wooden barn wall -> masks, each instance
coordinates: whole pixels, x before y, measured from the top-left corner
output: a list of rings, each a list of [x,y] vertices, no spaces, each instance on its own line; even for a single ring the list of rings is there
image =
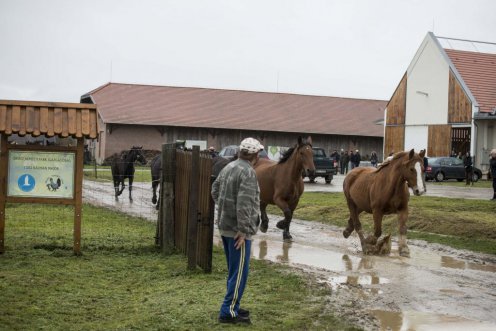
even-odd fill
[[[407,79],[406,72],[393,95],[390,100],[387,106],[386,119],[386,125],[396,125],[405,124],[406,103]]]
[[[428,149],[427,154],[429,157],[450,156],[451,140],[451,125],[429,125],[428,130]]]
[[[163,139],[160,132],[156,128],[152,127],[132,125],[114,125],[116,124],[109,125],[107,124],[105,128],[104,137],[99,137],[105,143],[101,146],[105,149],[103,153],[99,153],[100,157],[96,160],[100,162],[104,159],[116,153],[120,153],[121,151],[130,149],[133,146],[141,146],[145,149],[156,150],[161,150],[161,146]]]
[[[387,157],[391,152],[395,153],[404,150],[404,146],[405,126],[386,126],[385,130],[384,145],[384,153]]]
[[[99,138],[105,141],[104,147],[105,153],[104,157],[98,159],[99,162],[111,155],[134,146],[143,146],[144,149],[156,150],[160,150],[162,143],[171,142],[178,140],[200,140],[207,141],[207,146],[214,146],[219,152],[222,147],[229,145],[238,144],[243,139],[250,136],[258,139],[266,146],[291,146],[295,145],[299,136],[307,137],[306,134],[236,130],[175,127],[160,127],[148,126],[107,124],[104,134],[106,136]],[[358,149],[363,157],[375,150],[381,160],[382,156],[383,137],[376,137],[329,135],[318,134],[312,135],[313,146],[324,148],[327,153],[335,149],[354,150]]]
[[[450,71],[449,76],[448,117],[448,123],[471,123],[472,115],[472,105],[468,97],[462,88],[459,82],[456,78],[454,74]]]

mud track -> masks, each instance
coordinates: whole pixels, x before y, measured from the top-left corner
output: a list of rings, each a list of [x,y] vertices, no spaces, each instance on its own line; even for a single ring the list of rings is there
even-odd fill
[[[354,234],[348,239],[343,239],[340,228],[302,220],[294,220],[291,226],[291,232],[294,238],[292,243],[282,242],[282,232],[275,227],[276,219],[271,215],[267,234],[260,233],[254,237],[252,252],[253,258],[267,260],[288,265],[298,272],[309,274],[332,289],[332,294],[328,299],[329,311],[367,330],[496,330],[496,256],[452,249],[442,245],[410,240],[411,258],[406,258],[398,256],[397,243],[393,240],[392,255],[385,257],[361,255],[359,239]],[[83,197],[86,202],[156,221],[156,212],[151,202],[151,183],[137,183],[133,192],[134,203],[129,202],[127,189],[116,203],[111,184],[85,181]],[[479,188],[473,198],[482,198],[487,192]],[[338,185],[334,183],[326,187],[334,189]],[[312,191],[311,185],[306,185],[306,191]],[[446,187],[446,191],[454,192],[452,187]],[[215,242],[220,242],[216,232]]]

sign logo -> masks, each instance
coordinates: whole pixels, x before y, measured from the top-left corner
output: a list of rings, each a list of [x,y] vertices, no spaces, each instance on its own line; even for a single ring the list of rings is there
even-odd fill
[[[22,174],[18,179],[18,185],[20,189],[24,192],[29,192],[33,190],[36,184],[35,179],[32,175],[28,174]]]

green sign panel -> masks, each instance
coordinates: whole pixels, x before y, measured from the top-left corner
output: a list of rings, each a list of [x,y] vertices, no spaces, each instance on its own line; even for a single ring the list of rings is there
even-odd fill
[[[49,152],[29,151],[9,150],[9,157],[8,179],[7,190],[7,195],[13,197],[63,198],[74,199],[74,193],[75,153],[65,152]]]

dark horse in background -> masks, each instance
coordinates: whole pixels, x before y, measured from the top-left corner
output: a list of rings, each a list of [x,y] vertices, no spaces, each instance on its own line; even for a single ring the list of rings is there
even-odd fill
[[[283,239],[288,241],[292,239],[289,229],[294,211],[304,190],[304,185],[302,175],[304,171],[308,175],[312,175],[315,171],[315,166],[313,160],[312,140],[309,136],[305,141],[299,136],[297,144],[286,151],[278,162],[260,158],[254,166],[259,184],[260,188],[261,232],[266,232],[268,228],[268,224],[269,220],[266,211],[267,204],[273,204],[278,206],[284,213],[284,219],[275,224],[278,228],[283,230]]]
[[[129,198],[131,202],[133,201],[132,196],[132,186],[134,178],[135,168],[134,163],[137,161],[144,165],[146,164],[146,160],[142,152],[142,147],[133,146],[129,151],[123,152],[120,156],[113,159],[111,165],[111,169],[115,192],[115,199],[118,200],[118,196],[121,195],[124,190],[125,186],[124,181],[127,178],[129,182]]]
[[[409,187],[417,197],[426,191],[423,175],[424,171],[423,161],[425,154],[425,149],[416,154],[413,150],[396,153],[377,168],[365,167],[357,167],[347,174],[343,183],[344,192],[350,213],[347,227],[343,232],[344,237],[348,238],[352,232],[356,231],[359,237],[364,254],[389,254],[390,248],[390,235],[378,240],[382,233],[382,220],[384,215],[395,213],[399,215],[399,255],[409,257],[409,249],[406,243],[406,234],[407,230],[406,223],[408,216]],[[362,212],[372,213],[374,222],[374,234],[365,239],[359,217]]]

